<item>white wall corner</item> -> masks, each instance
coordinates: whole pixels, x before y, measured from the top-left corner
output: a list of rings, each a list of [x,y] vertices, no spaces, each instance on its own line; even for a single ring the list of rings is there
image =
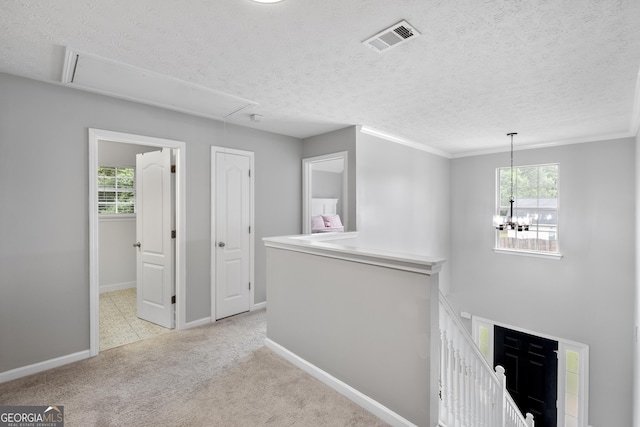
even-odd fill
[[[639,71],[637,78],[634,97],[634,102],[633,106],[631,119],[630,132],[633,136],[637,136],[640,129],[640,73]]]

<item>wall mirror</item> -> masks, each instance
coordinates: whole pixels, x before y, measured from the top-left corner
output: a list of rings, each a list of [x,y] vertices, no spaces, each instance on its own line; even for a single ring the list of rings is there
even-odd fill
[[[335,153],[303,159],[303,217],[302,221],[304,234],[327,232],[336,232],[348,230],[348,151]]]

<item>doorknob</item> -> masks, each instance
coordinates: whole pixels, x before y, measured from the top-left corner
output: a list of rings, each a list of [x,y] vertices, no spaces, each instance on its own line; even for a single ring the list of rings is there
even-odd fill
[[[226,244],[224,242],[220,242],[219,241],[218,246],[222,248],[223,246],[224,248]]]
[[[141,243],[139,242],[137,242],[133,244],[133,247],[137,247],[139,248],[141,247]]]

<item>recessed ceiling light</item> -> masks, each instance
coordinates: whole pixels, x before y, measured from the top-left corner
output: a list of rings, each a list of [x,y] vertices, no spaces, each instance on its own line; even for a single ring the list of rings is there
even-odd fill
[[[282,1],[284,0],[253,0],[254,2],[263,3],[277,3]]]

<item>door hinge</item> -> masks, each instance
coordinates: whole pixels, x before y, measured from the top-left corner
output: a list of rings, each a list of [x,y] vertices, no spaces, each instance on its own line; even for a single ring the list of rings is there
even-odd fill
[[[176,238],[176,230],[172,230],[171,233],[171,238],[174,239]]]
[[[249,282],[249,290],[251,290],[251,282]]]
[[[251,169],[249,169],[248,172],[248,176],[251,177]]]
[[[176,173],[176,165],[171,165],[171,173]]]
[[[249,226],[248,229],[249,235],[251,232],[251,226]]]
[[[176,295],[172,296],[171,301],[172,304],[175,304],[176,302],[176,296],[174,296]]]

